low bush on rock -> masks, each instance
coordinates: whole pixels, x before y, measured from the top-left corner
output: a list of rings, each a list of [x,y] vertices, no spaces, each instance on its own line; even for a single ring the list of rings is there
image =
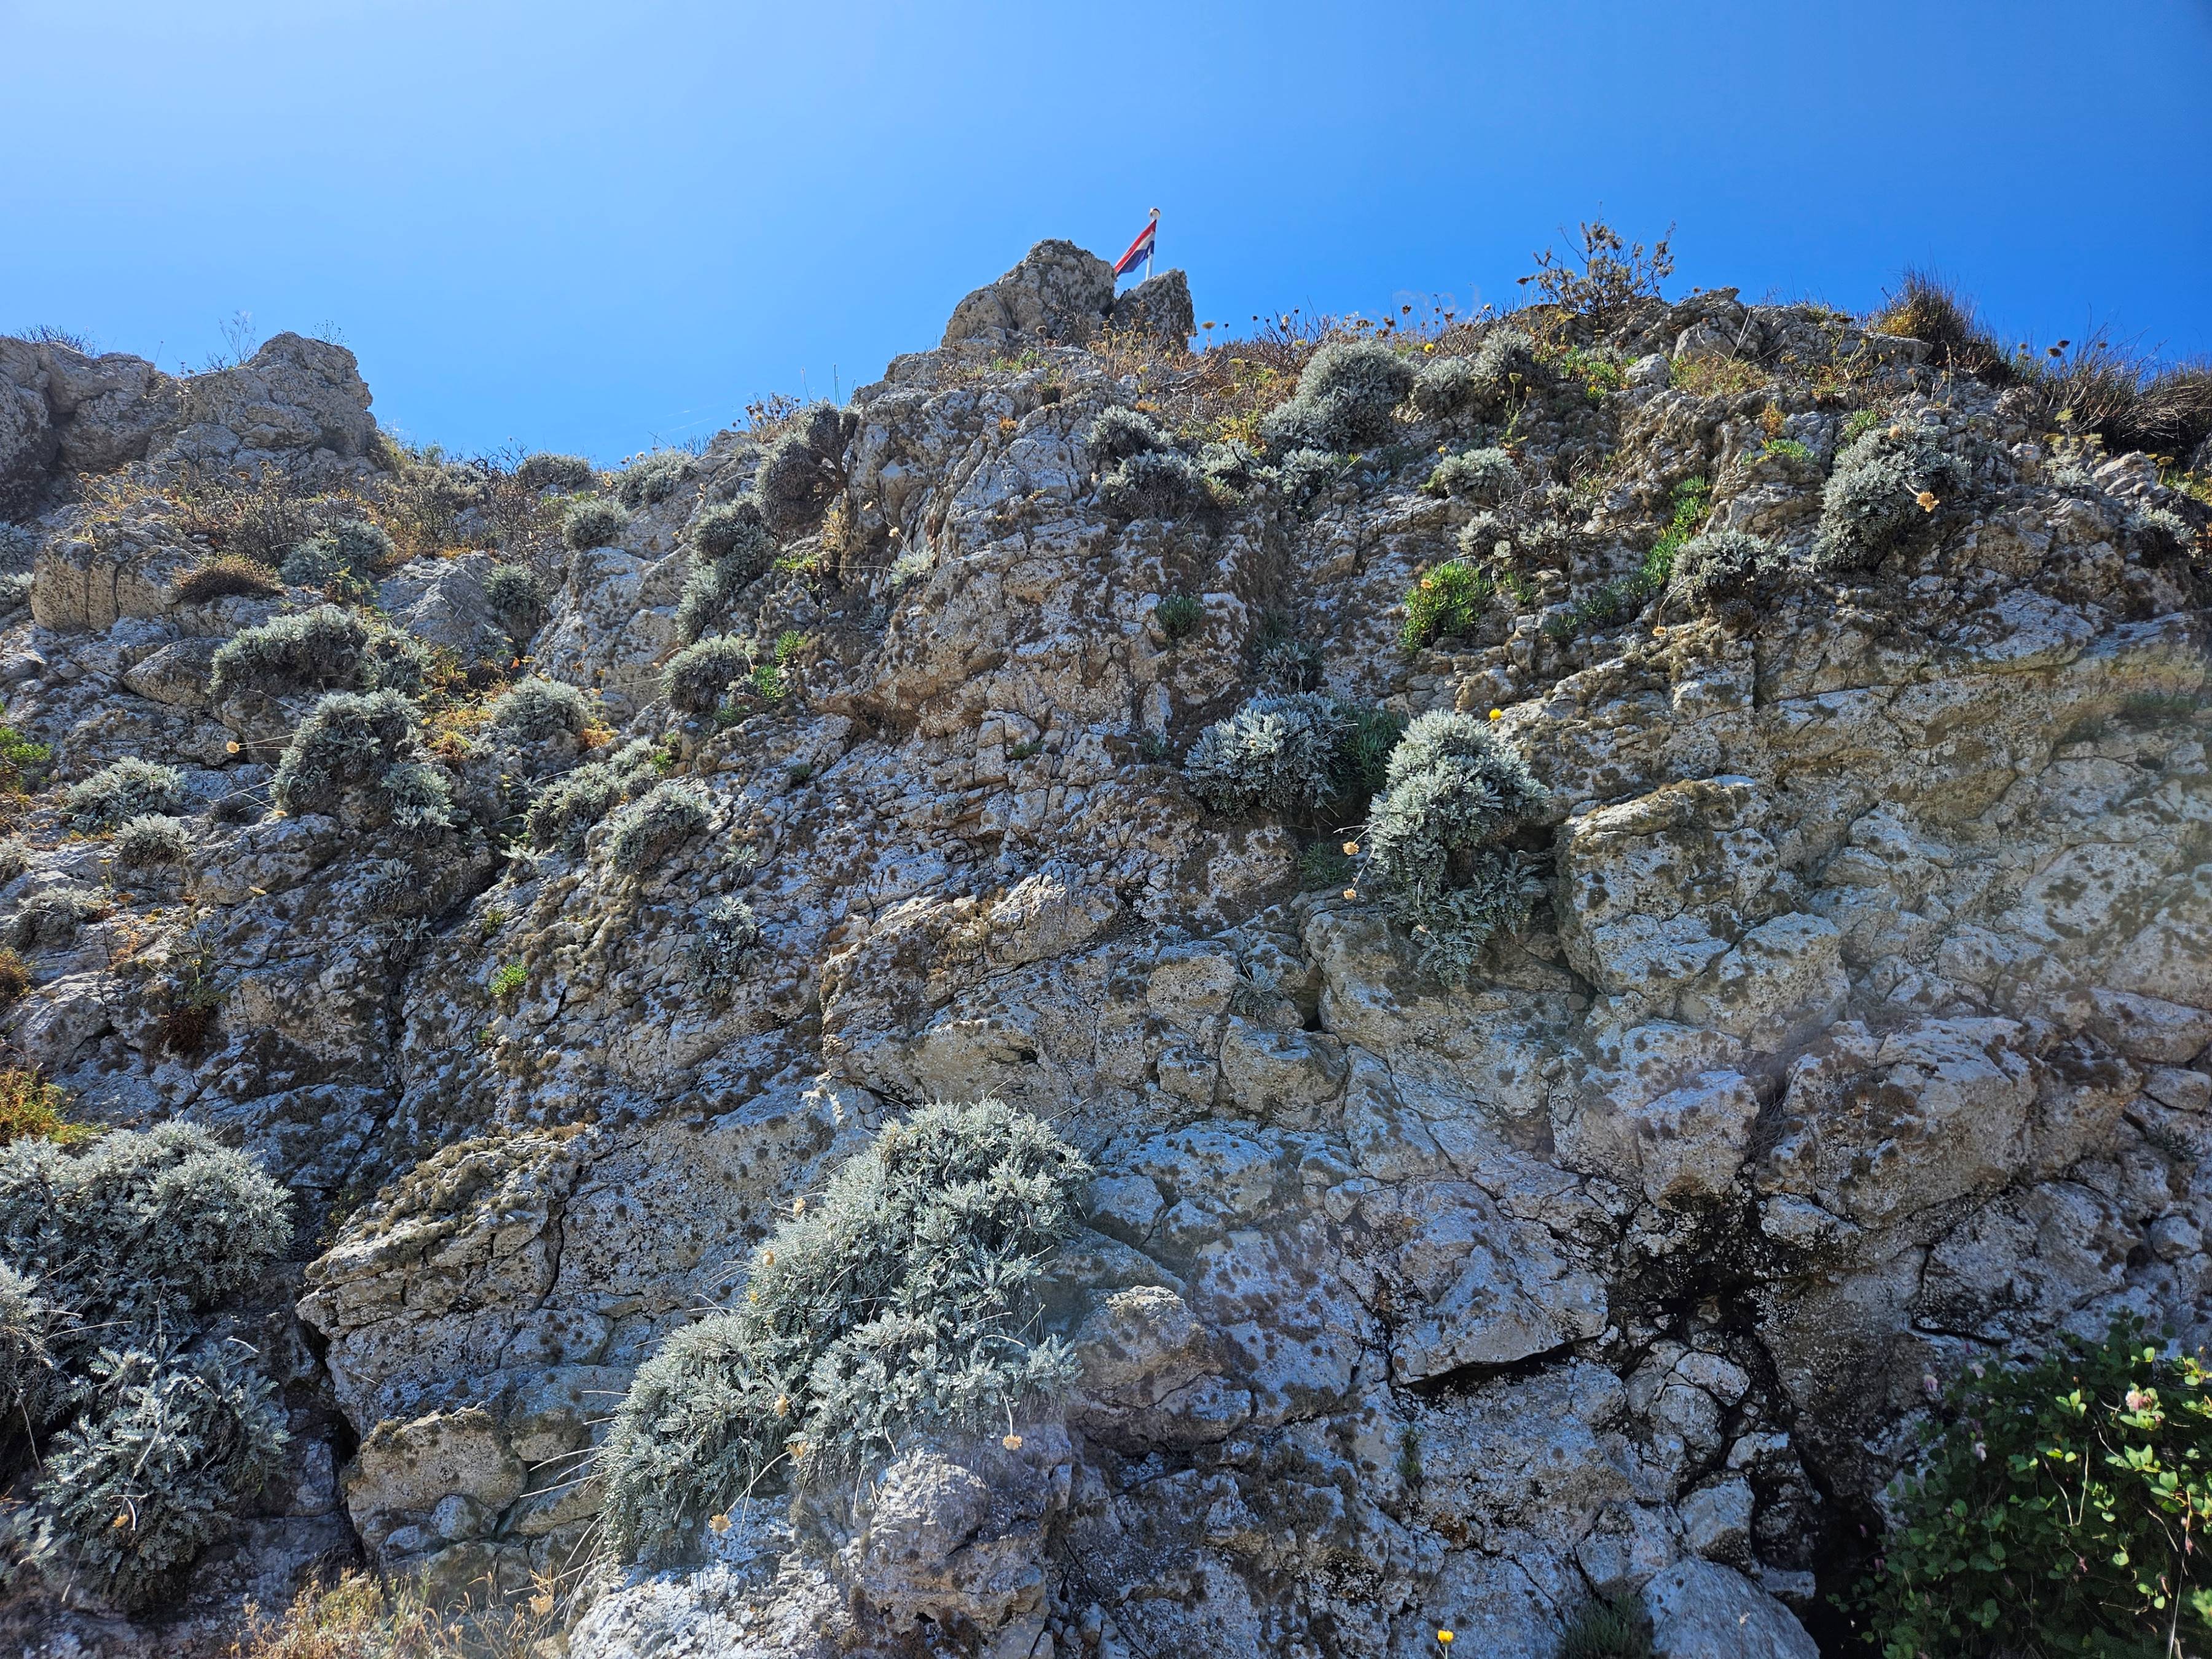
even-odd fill
[[[523,488],[532,490],[555,490],[566,494],[590,489],[597,481],[597,472],[590,462],[583,457],[541,451],[526,457],[516,466],[515,479]]]
[[[1188,755],[1183,769],[1194,793],[1213,811],[1235,814],[1260,807],[1311,814],[1376,786],[1379,758],[1397,738],[1397,717],[1314,692],[1262,692],[1248,700],[1233,715],[1206,728]]]
[[[697,641],[677,653],[665,665],[662,678],[662,691],[672,708],[690,713],[708,713],[721,703],[732,683],[746,678],[752,672],[752,652],[744,641],[726,635]]]
[[[173,1594],[179,1577],[205,1547],[227,1534],[240,1504],[276,1473],[288,1435],[273,1388],[230,1344],[210,1341],[176,1357],[135,1348],[93,1361],[94,1401],[47,1448],[29,1533],[28,1558],[52,1580],[88,1589],[105,1601],[130,1609],[149,1606]]]
[[[1030,1401],[1063,1387],[1073,1369],[1064,1345],[1038,1334],[1042,1267],[1077,1222],[1077,1197],[1090,1172],[1079,1156],[1036,1118],[988,1098],[971,1105],[933,1104],[889,1127],[755,1254],[744,1302],[673,1335],[641,1370],[618,1409],[598,1461],[609,1536],[623,1558],[687,1547],[707,1521],[757,1491],[793,1485],[817,1470],[851,1470],[887,1457],[914,1431],[1000,1429]]]
[[[1894,1522],[1884,1531],[1879,1569],[1857,1590],[1857,1620],[1889,1659],[1936,1653],[1978,1659],[2017,1653],[2110,1656],[2197,1652],[2212,1645],[2212,1572],[2202,1540],[2212,1517],[2212,1374],[2196,1357],[2167,1358],[2136,1322],[2121,1322],[2100,1344],[2071,1337],[2033,1364],[1976,1364],[1944,1394],[1932,1414],[1919,1455],[1888,1495]]]
[[[1421,651],[1439,638],[1463,637],[1474,633],[1496,587],[1489,575],[1461,560],[1450,560],[1432,568],[1421,576],[1406,597],[1400,641],[1407,651]]]
[[[365,694],[337,692],[325,697],[298,728],[277,766],[270,787],[275,804],[288,814],[337,813],[349,806],[407,832],[434,832],[456,822],[448,784],[442,771],[417,759],[419,717],[413,705],[394,691]]]
[[[485,577],[483,586],[487,605],[507,632],[518,641],[526,640],[538,629],[544,617],[548,597],[544,582],[528,565],[514,562],[495,564]]]
[[[243,1346],[203,1334],[205,1316],[256,1280],[290,1242],[288,1194],[252,1163],[192,1126],[172,1122],[147,1132],[112,1131],[74,1151],[46,1136],[19,1137],[0,1151],[0,1413],[32,1434],[36,1475],[12,1528],[29,1562],[51,1581],[131,1609],[161,1601],[201,1548],[223,1535],[241,1504],[270,1473],[284,1439],[283,1414]]]
[[[115,860],[124,868],[143,868],[182,864],[187,857],[191,848],[191,828],[182,818],[149,812],[130,818],[118,830],[115,840]]]
[[[1190,458],[1176,450],[1163,449],[1131,455],[1100,477],[1097,497],[1102,511],[1123,520],[1144,518],[1170,520],[1192,514],[1208,505],[1212,499],[1205,477]]]
[[[88,1127],[72,1123],[67,1120],[68,1096],[63,1089],[44,1079],[36,1070],[18,1066],[0,1067],[0,1148],[24,1138],[40,1138],[66,1146],[89,1139],[95,1132]],[[0,1401],[9,1397],[0,1392]]]
[[[1522,858],[1500,843],[1540,809],[1548,793],[1516,754],[1492,737],[1486,723],[1468,714],[1441,711],[1421,715],[1408,726],[1388,762],[1383,791],[1371,805],[1363,838],[1368,867],[1360,884],[1373,888],[1386,914],[1414,933],[1423,963],[1448,980],[1463,980],[1493,934],[1522,927],[1540,889]]]
[[[1285,454],[1301,448],[1339,453],[1379,442],[1391,435],[1393,412],[1413,388],[1416,371],[1407,358],[1377,341],[1331,341],[1314,354],[1302,371],[1296,393],[1262,418],[1258,431],[1271,453]]]
[[[758,941],[762,933],[750,905],[732,895],[711,899],[700,908],[696,930],[686,950],[690,979],[704,995],[715,1001],[727,1001],[738,988],[739,972],[749,952]]]
[[[615,476],[615,495],[623,507],[635,510],[667,500],[692,474],[690,458],[681,450],[660,450],[640,456]]]
[[[526,817],[526,829],[532,845],[542,850],[555,848],[573,852],[580,848],[587,832],[618,805],[649,786],[654,776],[652,746],[642,740],[634,740],[605,759],[590,761],[547,784],[533,800]]]
[[[706,826],[712,815],[706,791],[690,780],[672,780],[659,784],[616,813],[611,824],[608,848],[609,862],[618,873],[633,876],[644,871]]]
[[[1674,557],[1670,589],[1691,605],[1709,611],[1756,605],[1775,598],[1785,580],[1788,568],[1786,556],[1771,544],[1740,531],[1721,531],[1704,532],[1684,544]]]
[[[488,729],[507,742],[538,744],[557,737],[580,738],[591,725],[592,709],[582,692],[574,685],[532,675],[517,682],[491,703],[487,721]]]
[[[111,830],[141,815],[173,813],[184,802],[183,775],[177,768],[126,756],[70,787],[64,796],[63,812],[72,828],[86,831]]]
[[[774,568],[777,548],[757,506],[750,501],[710,507],[695,520],[690,530],[693,563],[676,612],[679,634],[688,641],[696,641],[707,629],[723,620],[739,592]]]
[[[181,604],[204,604],[228,597],[265,598],[282,592],[284,585],[277,571],[259,562],[242,556],[228,554],[201,562],[179,579],[173,588],[173,597]]]
[[[765,524],[776,536],[790,538],[813,526],[845,481],[842,453],[858,420],[823,400],[799,412],[794,428],[775,442],[763,459],[754,479],[755,499]]]
[[[1465,498],[1493,507],[1504,500],[1520,486],[1520,475],[1510,456],[1503,449],[1492,447],[1468,451],[1447,457],[1436,466],[1422,489],[1431,495]]]
[[[1963,463],[1938,447],[1934,436],[1921,428],[1897,425],[1871,428],[1848,445],[1838,456],[1822,496],[1822,512],[1814,546],[1814,564],[1826,573],[1870,571],[1912,538],[1942,505],[1966,489],[1969,476]]]
[[[410,695],[420,690],[431,666],[427,651],[413,639],[371,624],[356,615],[335,605],[324,605],[241,631],[214,653],[210,679],[210,693],[217,698],[243,690],[277,697],[313,690],[392,690]]]
[[[578,551],[617,544],[628,527],[629,514],[620,502],[603,496],[590,496],[572,503],[564,512],[562,521],[562,538],[565,545]]]
[[[323,589],[336,598],[356,601],[374,599],[377,575],[392,563],[396,553],[392,538],[378,526],[366,521],[353,521],[337,526],[296,545],[284,558],[280,568],[286,583]]]

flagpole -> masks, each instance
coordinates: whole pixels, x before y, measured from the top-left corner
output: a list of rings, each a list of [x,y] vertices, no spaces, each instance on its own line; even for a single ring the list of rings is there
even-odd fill
[[[1152,240],[1148,241],[1146,252],[1146,280],[1149,281],[1152,275],[1152,265],[1157,238],[1157,227],[1160,216],[1160,210],[1157,208],[1151,210],[1151,218],[1153,234]]]

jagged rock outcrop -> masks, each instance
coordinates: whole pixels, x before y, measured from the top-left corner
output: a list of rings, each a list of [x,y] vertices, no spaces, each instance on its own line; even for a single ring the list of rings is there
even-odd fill
[[[747,1249],[883,1124],[920,1101],[994,1095],[1054,1123],[1097,1171],[1048,1300],[1075,1373],[1058,1412],[996,1442],[903,1448],[864,1499],[734,1507],[686,1566],[603,1578],[572,1654],[880,1648],[921,1622],[980,1652],[1423,1654],[1451,1626],[1478,1651],[1545,1658],[1594,1588],[1640,1595],[1664,1655],[1804,1654],[1932,1376],[2135,1312],[2212,1338],[2212,783],[2202,508],[2142,458],[2066,453],[2027,389],[1982,386],[1813,307],[1653,301],[1578,342],[1615,375],[1532,369],[1510,434],[1476,404],[1394,415],[1401,444],[1210,474],[1190,512],[1133,518],[1099,505],[1098,421],[1142,398],[1204,428],[1180,272],[1115,297],[1103,260],[1046,242],[853,400],[842,492],[712,623],[750,652],[710,713],[672,710],[661,695],[702,514],[749,498],[763,445],[737,433],[635,477],[618,546],[529,550],[548,580],[532,667],[596,696],[589,740],[511,741],[459,692],[424,752],[448,781],[455,821],[420,833],[265,813],[270,769],[312,697],[246,720],[206,698],[208,646],[308,596],[177,601],[173,581],[201,553],[156,503],[118,527],[63,507],[40,521],[32,617],[8,624],[12,722],[56,747],[66,778],[130,750],[189,762],[194,846],[155,904],[39,806],[1,902],[36,981],[7,1028],[103,1121],[191,1115],[258,1153],[328,1218],[297,1307],[323,1346],[319,1383],[360,1438],[342,1490],[370,1558],[449,1586],[566,1569],[593,1539],[590,1451],[612,1398],[665,1334],[740,1291]],[[1549,790],[1518,848],[1543,873],[1529,924],[1449,983],[1334,858],[1358,823],[1207,810],[1173,764],[1287,634],[1328,694],[1401,714],[1474,713]],[[1815,556],[1824,489],[1858,410],[1941,450],[1968,480],[1871,570],[1838,573]],[[295,342],[222,382],[221,441],[188,423],[144,445],[358,456],[371,428],[334,349]],[[1771,605],[1698,613],[1632,584],[1689,480],[1705,481],[1704,526],[1768,538],[1788,576]],[[1483,510],[1539,554],[1462,634],[1404,648],[1404,596]],[[383,609],[460,657],[489,638],[485,580],[509,549],[487,529],[484,551],[391,572]],[[65,453],[52,347],[4,361],[23,478]],[[1517,492],[1494,507],[1421,490],[1438,448],[1511,438]],[[1134,392],[1085,346],[1127,322],[1172,344]],[[163,1036],[188,958],[223,991],[203,1048]],[[532,808],[592,767],[601,791],[542,836]],[[2144,529],[2149,508],[2182,521],[2195,548]]]

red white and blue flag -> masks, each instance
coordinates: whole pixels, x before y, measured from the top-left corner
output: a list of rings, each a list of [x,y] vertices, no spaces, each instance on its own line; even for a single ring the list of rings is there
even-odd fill
[[[1149,263],[1152,258],[1159,211],[1156,209],[1152,210],[1151,219],[1113,268],[1115,276],[1118,277],[1127,274],[1141,263]]]

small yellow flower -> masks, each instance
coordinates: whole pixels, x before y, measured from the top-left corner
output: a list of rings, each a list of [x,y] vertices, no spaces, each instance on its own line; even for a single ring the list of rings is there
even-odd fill
[[[749,1290],[747,1295],[749,1303],[757,1304],[760,1296],[757,1290]]]
[[[111,1524],[112,1528],[118,1529],[126,1528],[130,1524],[130,1518],[127,1511],[118,1513]]]
[[[1014,1433],[1009,1433],[1002,1437],[1002,1446],[1008,1451],[1018,1451],[1022,1448],[1024,1442],[1020,1435]]]
[[[1344,842],[1342,846],[1343,854],[1346,856],[1357,856],[1359,851],[1359,843],[1355,840]]]
[[[1437,1632],[1437,1638],[1440,1644],[1449,1646],[1454,1639],[1455,1632],[1448,1628],[1439,1628]]]
[[[730,1529],[731,1522],[727,1513],[720,1513],[710,1517],[708,1525],[718,1536],[725,1534]]]
[[[1431,342],[1425,344],[1423,348],[1425,354],[1432,353],[1437,349],[1436,343]]]
[[[771,1249],[765,1249],[763,1254],[763,1266],[773,1266],[775,1260],[775,1252]]]
[[[554,1607],[554,1597],[549,1593],[542,1592],[532,1598],[529,1606],[533,1615],[542,1619],[550,1615]]]
[[[237,740],[234,739],[226,743],[226,752],[233,754],[240,752],[240,745]]]
[[[803,1459],[806,1454],[808,1443],[802,1438],[794,1438],[787,1443],[787,1449],[793,1459]]]
[[[1931,491],[1923,490],[1916,497],[1917,505],[1926,513],[1932,513],[1939,504],[1938,500]]]
[[[794,1217],[804,1217],[807,1207],[807,1201],[803,1196],[794,1199],[793,1206],[793,1213]]]
[[[789,1400],[787,1395],[780,1394],[774,1403],[774,1413],[779,1418],[787,1415],[789,1409]]]
[[[1342,896],[1348,900],[1356,900],[1358,896],[1358,890],[1356,886],[1345,889]]]
[[[1501,708],[1494,708],[1488,712],[1488,719],[1492,721],[1501,720],[1504,712]]]

